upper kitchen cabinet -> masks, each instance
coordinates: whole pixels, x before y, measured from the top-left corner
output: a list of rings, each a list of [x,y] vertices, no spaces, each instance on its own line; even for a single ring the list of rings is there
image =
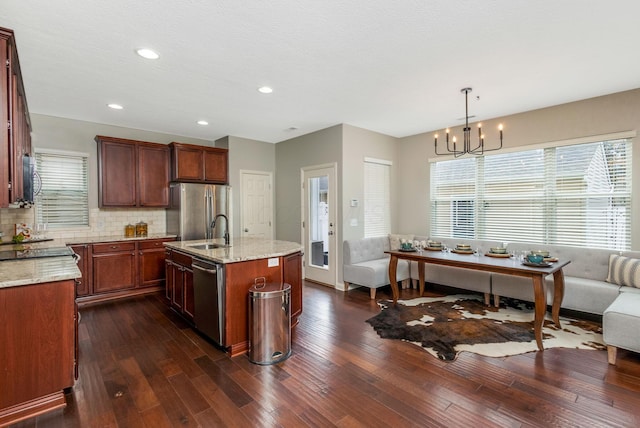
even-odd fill
[[[27,104],[20,68],[14,35],[11,30],[0,28],[0,61],[3,65],[0,69],[0,125],[4,131],[0,134],[0,207],[6,207],[11,203],[24,198],[23,179],[23,163],[25,156],[31,156],[31,127]]]
[[[170,155],[170,150],[167,145],[96,135],[95,139],[98,144],[98,178],[99,207],[169,207]]]
[[[221,148],[202,146],[173,142],[168,145],[171,147],[172,169],[172,180],[180,182],[195,182],[219,184],[227,184],[228,180],[228,150]]]

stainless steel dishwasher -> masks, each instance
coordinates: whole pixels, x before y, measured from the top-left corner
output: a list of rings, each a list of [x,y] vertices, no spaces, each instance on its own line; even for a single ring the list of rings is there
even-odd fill
[[[194,286],[194,322],[197,329],[220,346],[224,346],[225,342],[224,332],[225,306],[225,282],[224,265],[210,261],[194,258],[192,263]]]

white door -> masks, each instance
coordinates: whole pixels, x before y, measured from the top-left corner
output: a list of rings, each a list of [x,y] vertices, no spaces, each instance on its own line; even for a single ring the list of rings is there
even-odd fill
[[[336,285],[336,232],[336,165],[325,166],[318,167],[310,167],[302,169],[303,189],[303,214],[302,233],[305,252],[305,278],[332,286]]]
[[[257,237],[271,239],[273,238],[272,214],[272,200],[273,196],[272,189],[272,174],[269,172],[251,171],[241,171],[241,236],[246,237]]]

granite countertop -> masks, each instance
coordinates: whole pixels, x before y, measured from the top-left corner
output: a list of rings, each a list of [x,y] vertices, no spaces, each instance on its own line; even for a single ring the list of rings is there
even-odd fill
[[[194,248],[194,246],[209,243],[224,244],[224,239],[165,242],[165,246],[188,254],[202,259],[209,260],[220,263],[231,263],[282,256],[298,252],[303,250],[302,244],[288,241],[272,240],[260,238],[238,238],[232,240],[231,245],[227,247],[211,249],[200,249]]]
[[[19,286],[47,282],[67,280],[81,277],[81,273],[73,257],[69,256],[63,256],[59,257],[51,257],[22,260],[0,262],[0,288]]]

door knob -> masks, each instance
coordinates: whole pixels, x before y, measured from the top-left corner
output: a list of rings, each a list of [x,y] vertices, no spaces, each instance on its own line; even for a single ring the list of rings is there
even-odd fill
[[[245,227],[244,232],[249,232],[248,228],[246,228]]]
[[[330,236],[331,236],[335,233],[333,231],[329,231],[328,234]]]

